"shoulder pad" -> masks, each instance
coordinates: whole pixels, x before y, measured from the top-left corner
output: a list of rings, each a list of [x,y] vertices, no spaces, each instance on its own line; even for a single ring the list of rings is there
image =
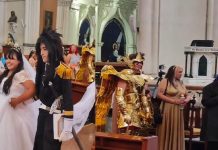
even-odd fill
[[[123,74],[128,75],[132,75],[134,73],[132,69],[124,69],[120,72]]]
[[[56,73],[60,78],[65,79],[72,79],[73,75],[73,70],[65,64],[62,62],[60,64],[56,69]]]
[[[101,77],[104,79],[109,79],[109,76],[118,76],[116,77],[120,78],[124,80],[128,80],[128,79],[125,74],[119,72],[111,65],[106,65],[102,68],[101,73]]]

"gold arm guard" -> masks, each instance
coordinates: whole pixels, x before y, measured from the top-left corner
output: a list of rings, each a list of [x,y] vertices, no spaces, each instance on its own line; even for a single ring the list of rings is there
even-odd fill
[[[123,94],[124,94],[124,92],[123,88],[118,87],[115,94],[117,103],[119,107],[122,114],[125,115],[127,114],[126,107],[126,105]]]
[[[153,111],[151,102],[150,97],[142,96],[142,107],[140,112],[140,116],[143,122],[143,124],[151,125],[153,120]]]
[[[93,58],[90,56],[88,59],[88,69],[90,74],[89,78],[89,82],[93,82],[94,80],[95,73],[95,69],[93,65],[93,60],[92,62]]]

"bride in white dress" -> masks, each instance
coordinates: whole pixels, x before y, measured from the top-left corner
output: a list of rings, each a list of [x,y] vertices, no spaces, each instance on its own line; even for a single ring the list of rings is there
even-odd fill
[[[23,61],[21,51],[17,48],[13,48],[8,51],[6,56],[7,60],[6,62],[7,68],[0,76],[0,146],[2,150],[32,150],[33,148],[34,138],[36,130],[37,120],[38,111],[36,105],[31,98],[35,92],[35,88],[34,83],[31,78],[29,74],[23,69]]]

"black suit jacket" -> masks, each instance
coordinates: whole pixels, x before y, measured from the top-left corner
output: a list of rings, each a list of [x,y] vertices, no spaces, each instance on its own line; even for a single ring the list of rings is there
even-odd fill
[[[203,88],[203,94],[202,103],[204,107],[205,105],[205,112],[203,115],[202,121],[201,136],[201,140],[208,141],[218,141],[218,81],[214,81],[214,82],[208,85]]]

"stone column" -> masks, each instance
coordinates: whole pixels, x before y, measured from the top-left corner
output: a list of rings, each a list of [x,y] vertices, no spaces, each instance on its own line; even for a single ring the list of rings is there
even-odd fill
[[[214,16],[215,18],[214,14],[214,10],[216,5],[215,6],[214,0],[207,0],[207,5],[206,20],[206,40],[212,40],[215,38],[213,37],[214,31],[214,23],[215,25],[214,20]]]
[[[138,4],[139,10],[139,23],[138,28],[139,26],[139,30],[137,38],[137,50],[145,53],[145,63],[143,69],[145,73],[149,73],[156,74],[158,71],[158,67],[159,61],[158,63],[159,47],[159,18],[160,4],[160,0],[139,0]]]
[[[25,3],[25,23],[23,24],[24,30],[24,44],[23,42],[24,50],[24,54],[27,55],[29,54],[30,50],[35,49],[35,45],[36,41],[39,36],[39,30],[40,12],[40,1],[38,0],[26,0]]]
[[[187,67],[188,55],[190,53],[186,52],[185,53],[185,75],[183,76],[188,77],[187,71]]]
[[[215,69],[214,78],[216,78],[217,74],[217,57],[218,53],[214,53],[215,57]]]
[[[190,52],[190,73],[189,78],[193,78],[192,71],[193,62],[193,58],[194,52]]]
[[[63,36],[63,44],[67,45],[74,44],[78,44],[78,34],[79,16],[79,5],[77,5],[73,3],[71,3],[71,0],[59,0],[58,3],[57,20],[57,28],[58,32],[62,34]]]
[[[96,49],[96,54],[95,61],[101,61],[101,49],[102,43],[100,43],[99,38],[99,33],[98,31],[100,30],[99,25],[99,13],[98,15],[99,11],[99,0],[95,0],[95,32],[96,30],[95,35]]]

